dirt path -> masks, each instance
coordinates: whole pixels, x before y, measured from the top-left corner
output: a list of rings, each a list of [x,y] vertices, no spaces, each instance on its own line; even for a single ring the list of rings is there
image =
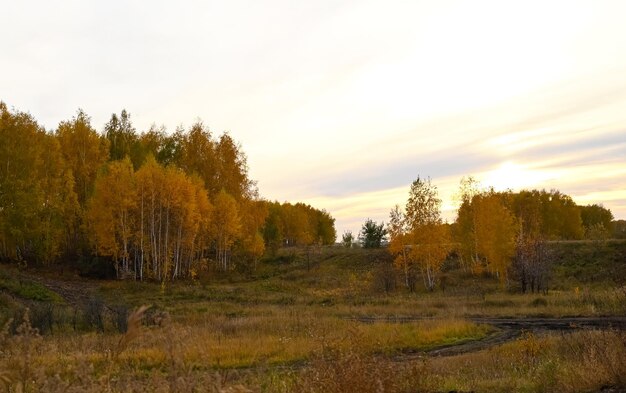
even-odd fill
[[[476,317],[467,319],[480,324],[489,324],[497,329],[483,339],[467,341],[462,343],[443,346],[424,351],[408,351],[396,356],[395,360],[408,360],[412,358],[419,358],[425,356],[451,356],[478,351],[502,344],[515,339],[526,331],[541,334],[550,331],[570,331],[580,329],[611,329],[626,330],[626,317],[578,317],[556,318],[498,318]],[[360,317],[348,319],[365,323],[384,322],[405,323],[416,322],[434,319],[427,317],[398,317],[394,318],[374,317]]]
[[[61,296],[68,305],[75,307],[83,307],[93,300],[98,285],[88,280],[80,279],[64,279],[56,278],[46,275],[35,275],[24,272],[19,273],[23,278],[40,284]]]

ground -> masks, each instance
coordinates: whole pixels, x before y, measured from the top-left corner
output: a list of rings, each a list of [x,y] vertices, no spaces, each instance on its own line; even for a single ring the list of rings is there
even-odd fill
[[[2,265],[0,272],[0,318],[13,320],[6,328],[17,333],[25,307],[30,309],[28,324],[36,327],[43,336],[25,333],[4,335],[5,347],[0,372],[14,387],[20,383],[32,391],[55,390],[108,390],[217,391],[318,391],[322,392],[363,391],[409,392],[414,391],[618,391],[624,384],[626,357],[626,292],[620,285],[623,245],[556,244],[556,266],[551,289],[547,294],[522,294],[502,287],[495,278],[472,276],[450,262],[446,268],[446,290],[410,292],[403,288],[400,277],[393,277],[393,285],[381,285],[389,271],[383,267],[390,261],[385,250],[347,250],[335,247],[318,251],[310,265],[297,249],[286,249],[260,263],[257,272],[222,274],[202,272],[194,282],[154,283],[91,280],[54,269],[22,270]],[[140,328],[129,327],[126,316],[141,305],[149,305]],[[28,352],[29,363],[15,361]]]

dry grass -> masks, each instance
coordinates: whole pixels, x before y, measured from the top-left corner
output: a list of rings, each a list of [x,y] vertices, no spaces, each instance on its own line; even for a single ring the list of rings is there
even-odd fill
[[[161,391],[176,392],[199,391],[220,392],[224,391],[245,392],[243,385],[258,386],[264,384],[257,371],[275,365],[286,365],[305,360],[319,363],[320,359],[327,359],[330,353],[350,353],[362,360],[381,353],[398,353],[404,350],[416,350],[484,336],[489,328],[461,320],[445,320],[403,324],[384,323],[366,324],[330,317],[303,313],[297,309],[249,317],[218,317],[193,325],[184,325],[171,321],[164,321],[158,326],[143,327],[141,322],[148,307],[140,307],[129,316],[127,332],[120,335],[96,334],[41,336],[30,325],[27,314],[15,335],[3,334],[4,349],[0,357],[0,368],[7,391]]]
[[[283,392],[310,392],[347,393],[356,392],[369,393],[398,392],[433,392],[435,388],[429,368],[429,363],[425,361],[405,363],[395,363],[364,355],[349,349],[342,350],[328,349],[314,359],[311,365],[291,379],[289,385],[283,383],[283,388],[277,390]]]
[[[438,375],[439,385],[445,389],[451,389],[477,391],[581,392],[596,391],[605,386],[626,387],[626,333],[613,331],[583,331],[572,333],[547,335],[541,338],[528,333],[518,340],[484,352],[463,355],[444,360],[435,360],[432,364],[434,373]]]
[[[158,326],[145,327],[140,324],[146,310],[144,306],[130,315],[128,332],[122,335],[86,334],[77,337],[63,336],[42,337],[30,327],[27,315],[14,336],[5,328],[1,336],[0,387],[7,392],[136,392],[143,391],[166,392],[266,392],[270,393],[307,392],[341,393],[345,392],[400,393],[446,391],[507,392],[511,391],[574,392],[596,391],[604,386],[626,387],[626,333],[614,331],[586,331],[538,336],[528,333],[514,341],[488,350],[445,358],[411,357],[396,362],[377,348],[387,348],[397,354],[408,344],[426,346],[459,337],[482,327],[458,320],[427,321],[417,324],[362,324],[341,320],[328,327],[315,316],[304,317],[290,325],[286,319],[296,320],[290,312],[268,324],[271,319],[241,317],[208,321],[206,325],[192,327],[165,320]],[[307,355],[307,362],[297,367],[273,367],[268,357],[271,350],[282,353],[278,358]],[[302,332],[310,334],[308,340],[279,340],[286,334],[296,336]],[[223,369],[230,362],[235,365],[254,364],[254,369]],[[270,339],[269,333],[277,329],[278,333]]]
[[[141,335],[142,327],[142,321],[144,317],[145,312],[149,309],[149,306],[143,305],[136,310],[131,313],[128,317],[127,324],[127,330],[120,338],[114,352],[114,356],[118,357],[128,346],[130,342],[134,340]]]
[[[316,358],[309,368],[283,376],[282,383],[274,383],[268,391],[275,392],[320,392],[330,393],[357,392],[396,393],[456,391],[489,392],[594,392],[607,387],[622,389],[626,387],[626,333],[618,332],[583,331],[570,334],[539,337],[532,334],[526,334],[516,341],[485,351],[451,357],[398,362],[367,356],[351,351],[329,351]]]
[[[477,353],[441,358],[402,357],[407,353],[484,337],[490,329],[464,320],[469,316],[501,317],[625,315],[626,295],[624,288],[608,289],[576,287],[553,291],[547,295],[503,293],[494,279],[469,277],[460,271],[449,275],[448,291],[410,293],[400,287],[388,294],[376,287],[376,258],[369,262],[361,251],[363,259],[355,262],[353,252],[331,251],[336,253],[330,263],[313,263],[311,271],[297,264],[262,266],[255,279],[231,277],[202,282],[171,284],[163,292],[157,283],[102,282],[99,295],[107,305],[137,306],[127,321],[127,331],[119,335],[112,325],[98,333],[56,328],[52,334],[40,336],[26,315],[19,328],[9,322],[0,334],[0,392],[252,392],[360,392],[501,391],[556,392],[597,391],[603,386],[625,386],[626,343],[625,333],[585,331],[571,334],[538,336],[526,334],[520,340]],[[365,324],[348,319],[361,316],[395,317],[410,316],[434,317],[420,322],[400,324],[384,322]],[[0,311],[4,319],[17,315]],[[149,311],[141,304],[154,304]]]

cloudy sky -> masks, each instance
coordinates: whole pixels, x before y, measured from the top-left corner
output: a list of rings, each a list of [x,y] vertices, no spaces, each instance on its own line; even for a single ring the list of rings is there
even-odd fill
[[[624,1],[332,1],[22,1],[0,0],[0,99],[16,109],[28,111],[48,129],[73,116],[79,106],[89,114],[99,131],[112,113],[127,108],[138,130],[146,130],[153,122],[171,129],[202,119],[216,134],[228,129],[247,154],[252,178],[257,180],[262,195],[268,199],[304,201],[328,210],[337,220],[338,232],[357,230],[367,217],[385,221],[394,203],[404,204],[410,183],[418,176],[430,176],[444,200],[444,218],[454,219],[454,193],[462,176],[471,175],[499,189],[555,188],[573,196],[578,204],[603,203],[618,218],[626,218],[626,7]]]

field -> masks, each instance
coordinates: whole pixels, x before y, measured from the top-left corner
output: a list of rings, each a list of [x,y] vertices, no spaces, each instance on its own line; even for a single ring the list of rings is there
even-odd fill
[[[66,270],[23,270],[0,266],[0,322],[5,328],[0,338],[0,386],[7,391],[57,391],[356,392],[506,391],[619,391],[626,386],[626,291],[623,280],[626,262],[626,244],[553,243],[555,265],[548,294],[520,294],[512,283],[507,290],[494,278],[473,275],[460,269],[453,259],[445,267],[445,289],[428,292],[418,285],[414,293],[404,289],[399,273],[390,268],[390,258],[385,250],[323,248],[308,259],[303,250],[285,249],[263,260],[254,272],[225,275],[201,271],[193,282],[157,283],[85,280]]]

